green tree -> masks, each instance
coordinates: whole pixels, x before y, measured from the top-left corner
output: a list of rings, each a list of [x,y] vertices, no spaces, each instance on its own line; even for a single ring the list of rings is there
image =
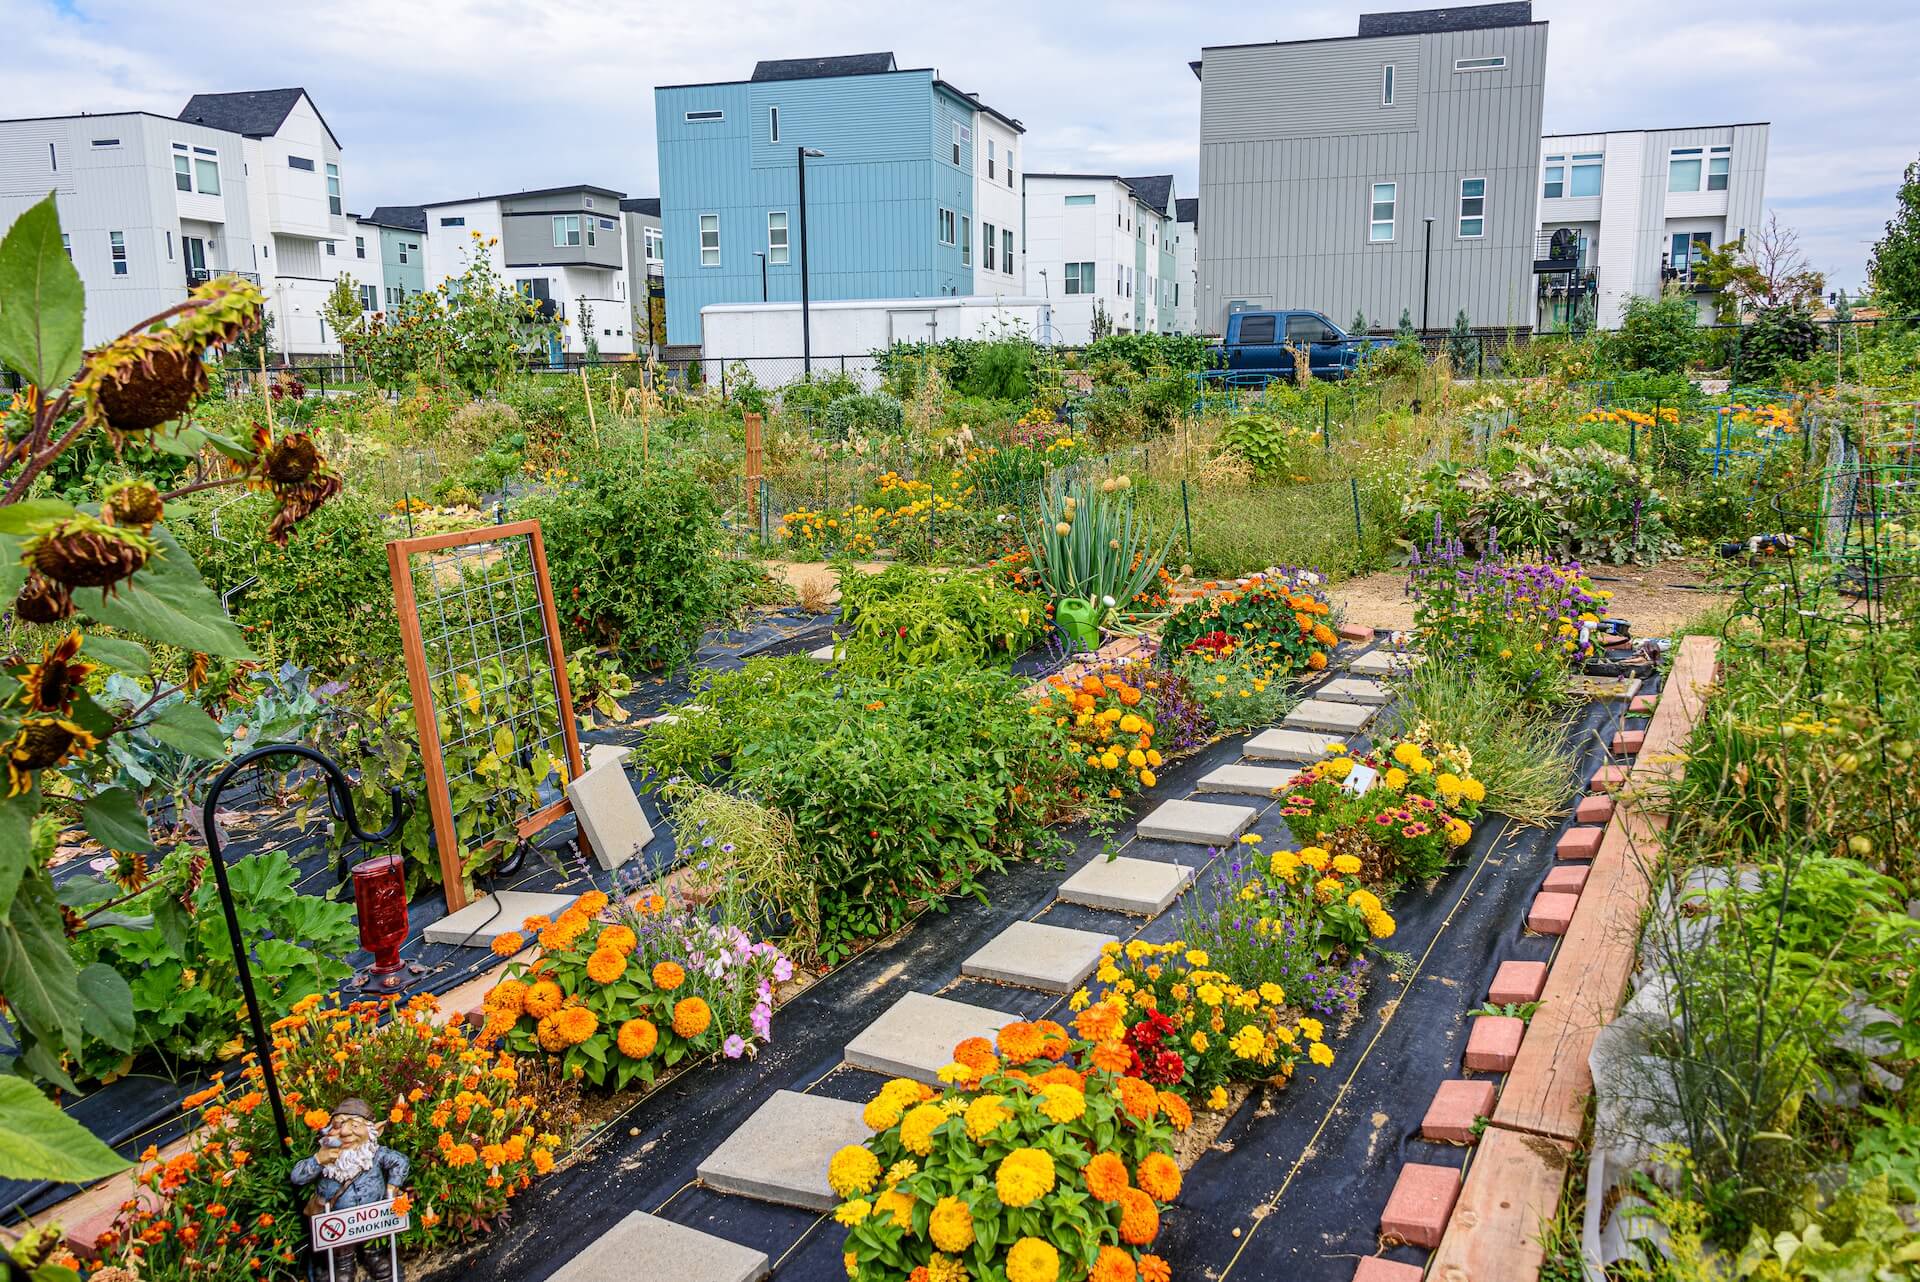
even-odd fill
[[[1457,313],[1448,335],[1448,349],[1450,361],[1456,376],[1476,367],[1477,345],[1471,330],[1470,317],[1463,307]]]
[[[1893,315],[1904,317],[1920,313],[1920,159],[1906,167],[1902,183],[1896,194],[1897,213],[1886,223],[1885,234],[1874,246],[1868,269],[1871,286],[1880,303]]]
[[[1409,339],[1415,337],[1415,332],[1411,315],[1410,308],[1403,307],[1396,329],[1396,338],[1403,339]]]
[[[1357,336],[1367,334],[1369,326],[1364,309],[1357,308],[1348,330],[1349,334]]]
[[[351,275],[342,275],[336,281],[323,303],[322,312],[324,318],[345,350],[348,337],[359,329],[363,320],[357,283]]]

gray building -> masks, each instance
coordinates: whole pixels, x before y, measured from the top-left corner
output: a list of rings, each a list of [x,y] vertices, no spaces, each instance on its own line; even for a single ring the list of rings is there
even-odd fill
[[[1415,326],[1446,327],[1463,308],[1474,325],[1530,327],[1536,315],[1532,269],[1548,29],[1525,1],[1361,16],[1356,36],[1205,48],[1192,67],[1202,84],[1197,330],[1219,334],[1229,313],[1250,308],[1313,308],[1345,324],[1360,310],[1372,326],[1393,326],[1405,311]]]
[[[633,334],[637,353],[648,347],[657,350],[665,345],[664,276],[664,246],[660,197],[622,199],[620,203],[625,234],[632,300]]]

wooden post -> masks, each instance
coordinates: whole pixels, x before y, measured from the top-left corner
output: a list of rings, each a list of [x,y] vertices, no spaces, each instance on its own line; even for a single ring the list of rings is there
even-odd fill
[[[762,417],[759,413],[749,412],[744,415],[746,439],[745,482],[747,511],[749,523],[756,524],[759,516],[759,489],[762,473],[763,454],[762,433]]]
[[[600,445],[589,378],[586,367],[584,363],[580,368],[583,387],[583,392],[590,425],[590,431],[596,453]]]

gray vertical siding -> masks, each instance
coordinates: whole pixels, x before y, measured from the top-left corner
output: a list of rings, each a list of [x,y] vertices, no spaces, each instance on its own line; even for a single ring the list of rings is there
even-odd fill
[[[1229,299],[1259,300],[1271,306],[1316,308],[1345,324],[1359,308],[1376,325],[1393,325],[1404,307],[1419,324],[1425,251],[1423,218],[1433,216],[1430,324],[1442,328],[1464,307],[1474,324],[1530,326],[1533,313],[1530,267],[1546,47],[1546,25],[1489,30],[1216,49],[1203,52],[1198,328],[1218,333]],[[1388,245],[1367,242],[1371,186],[1388,180],[1399,184],[1395,240]],[[1459,185],[1462,178],[1485,178],[1487,195],[1485,237],[1465,240],[1457,235]],[[1506,56],[1502,70],[1456,74],[1456,58]],[[1395,103],[1380,105],[1380,67],[1396,65]]]

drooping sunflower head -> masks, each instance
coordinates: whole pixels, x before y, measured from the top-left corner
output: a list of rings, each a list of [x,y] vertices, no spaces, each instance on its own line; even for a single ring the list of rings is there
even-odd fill
[[[70,588],[33,569],[29,571],[27,580],[13,602],[13,610],[17,618],[24,622],[35,623],[53,623],[63,621],[75,612]]]
[[[284,547],[292,527],[340,492],[344,484],[339,477],[326,469],[326,461],[307,433],[292,433],[275,441],[265,425],[257,425],[254,433],[255,463],[251,487],[272,493],[278,500],[278,507],[268,527],[268,538]]]
[[[64,715],[70,708],[75,695],[83,688],[86,677],[95,669],[95,665],[79,661],[77,656],[82,644],[82,633],[76,629],[58,644],[44,653],[40,661],[30,665],[19,676],[20,689],[17,698],[34,712]]]
[[[102,518],[109,524],[119,527],[137,529],[143,533],[149,533],[154,525],[162,518],[164,507],[159,490],[150,483],[137,480],[127,480],[111,484],[102,494]]]
[[[66,719],[54,717],[37,717],[22,722],[13,738],[4,744],[9,787],[7,796],[15,796],[29,791],[34,785],[36,772],[66,764],[96,746],[99,740],[82,727]]]
[[[27,542],[22,556],[35,571],[65,588],[102,588],[110,591],[142,568],[157,551],[156,543],[140,531],[118,528],[86,514],[76,513],[47,527]]]

